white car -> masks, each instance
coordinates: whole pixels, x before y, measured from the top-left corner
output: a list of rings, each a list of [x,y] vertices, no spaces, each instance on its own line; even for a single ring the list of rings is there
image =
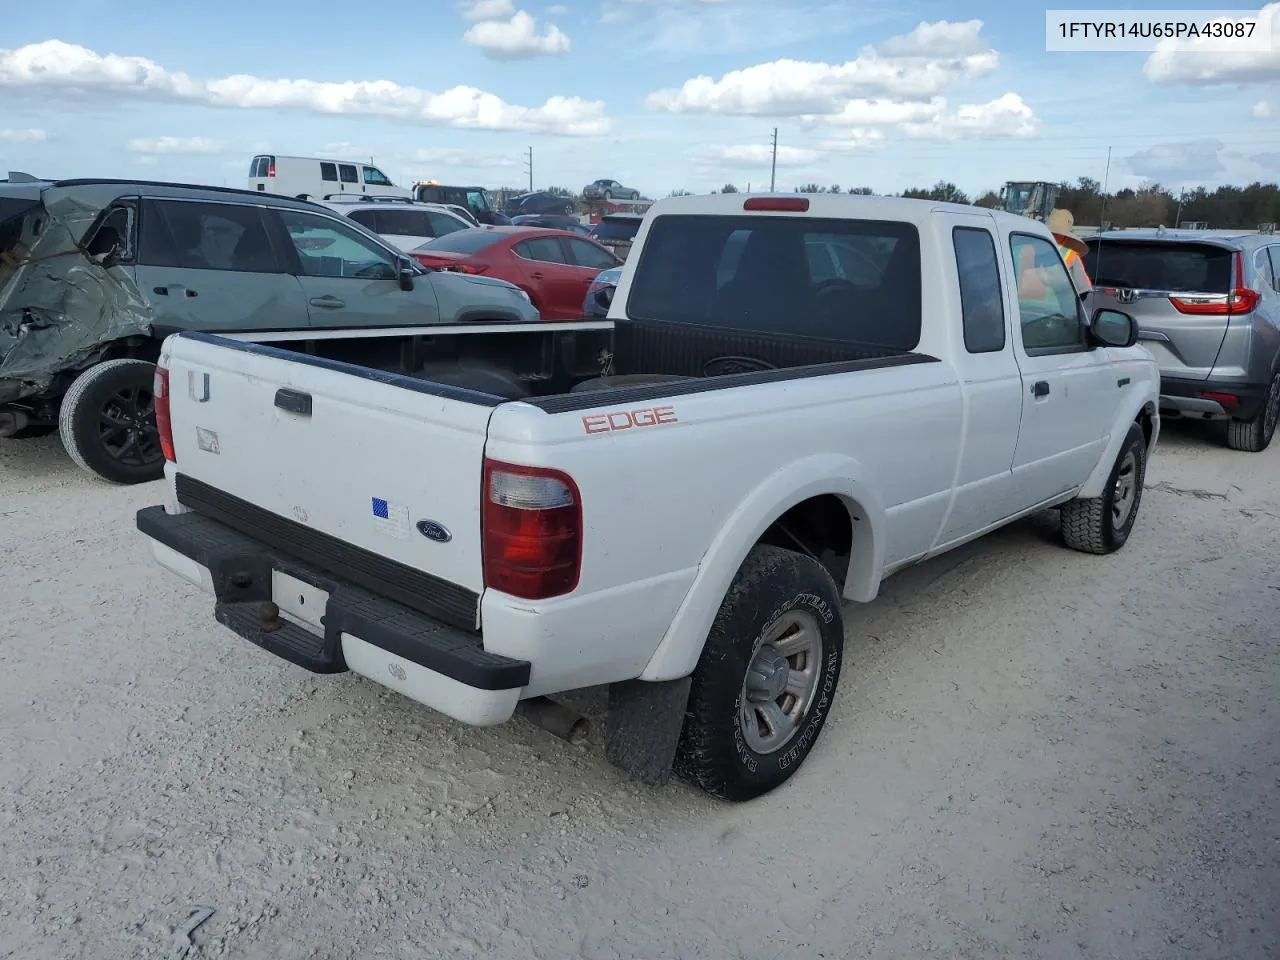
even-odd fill
[[[381,236],[402,251],[408,252],[437,237],[460,230],[474,228],[473,224],[445,205],[424,203],[396,198],[387,198],[378,200],[348,200],[330,199],[321,202],[325,207],[357,222]]]
[[[1148,457],[1159,437],[1159,371],[1128,314],[1102,309],[1089,317],[1045,225],[997,211],[929,201],[849,195],[729,195],[659,200],[640,228],[605,321],[510,326],[480,323],[422,345],[376,345],[363,333],[318,355],[181,332],[164,343],[155,393],[167,458],[166,504],[141,510],[137,521],[159,563],[215,595],[217,620],[255,644],[313,672],[353,671],[468,724],[498,724],[524,700],[599,684],[611,686],[605,756],[647,783],[675,772],[721,799],[748,800],[791,778],[813,748],[833,705],[844,656],[843,604],[873,601],[885,577],[1038,511],[1058,509],[1065,546],[1096,555],[1121,549],[1135,527]],[[815,241],[832,247],[845,268],[813,255]]]

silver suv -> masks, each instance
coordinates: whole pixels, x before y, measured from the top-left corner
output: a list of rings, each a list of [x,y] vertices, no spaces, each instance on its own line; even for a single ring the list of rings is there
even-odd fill
[[[164,461],[153,416],[152,373],[162,338],[180,329],[232,334],[244,340],[318,341],[348,328],[416,328],[479,321],[537,322],[540,315],[520,288],[495,278],[427,270],[371,231],[317,203],[235,189],[120,180],[49,181],[13,173],[0,184],[0,438],[58,432],[69,454],[78,465],[116,483],[137,483],[161,477]]]
[[[1089,308],[1113,308],[1127,312],[1140,322],[1140,339],[1161,364],[1161,416],[1227,421],[1227,441],[1232,449],[1257,452],[1269,447],[1280,415],[1280,237],[1243,231],[1125,230],[1105,233],[1089,239],[1085,264],[1095,286]]]

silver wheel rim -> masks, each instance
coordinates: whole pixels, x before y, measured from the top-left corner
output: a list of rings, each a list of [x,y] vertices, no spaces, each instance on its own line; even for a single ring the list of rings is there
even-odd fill
[[[1121,463],[1113,488],[1112,506],[1113,528],[1118,529],[1124,525],[1132,511],[1137,491],[1138,475],[1136,455],[1130,450],[1125,456]]]
[[[790,611],[774,621],[760,641],[748,667],[740,696],[739,726],[746,744],[757,754],[769,754],[781,749],[796,735],[813,704],[821,671],[822,636],[816,618],[806,611]]]

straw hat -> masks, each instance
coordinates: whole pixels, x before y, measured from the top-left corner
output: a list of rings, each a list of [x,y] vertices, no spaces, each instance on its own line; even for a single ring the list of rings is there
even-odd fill
[[[1072,250],[1083,257],[1088,251],[1086,244],[1074,235],[1074,218],[1070,210],[1056,208],[1049,215],[1046,225],[1054,235],[1059,244]]]

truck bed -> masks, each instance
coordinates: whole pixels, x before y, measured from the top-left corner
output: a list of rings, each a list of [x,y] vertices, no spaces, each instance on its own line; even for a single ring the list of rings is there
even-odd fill
[[[640,401],[650,397],[683,395],[733,385],[770,382],[810,375],[887,367],[934,360],[922,354],[867,344],[660,321],[628,320],[554,326],[535,331],[485,324],[465,334],[364,337],[279,341],[271,344],[236,342],[214,335],[184,332],[185,337],[339,371],[417,391],[489,406],[515,399],[525,400],[552,414],[599,405],[601,391],[608,388],[609,398]],[[617,378],[655,378],[653,383],[612,387]],[[587,395],[573,388],[606,375]]]

